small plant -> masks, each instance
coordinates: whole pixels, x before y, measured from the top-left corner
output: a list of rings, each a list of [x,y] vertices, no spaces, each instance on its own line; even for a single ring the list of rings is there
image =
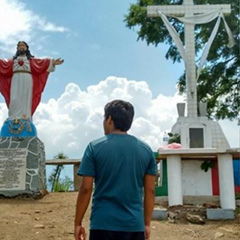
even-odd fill
[[[212,169],[214,166],[214,162],[213,161],[209,161],[205,160],[201,165],[201,169],[205,171],[206,173],[210,167]]]
[[[176,133],[175,134],[171,133],[168,133],[169,137],[168,144],[175,143],[181,143],[180,136],[180,135]]]
[[[65,178],[64,179],[60,179],[56,182],[53,190],[55,191],[53,192],[67,192],[72,189],[73,185],[73,181],[69,178],[71,177],[65,176]]]
[[[235,193],[235,198],[236,200],[240,200],[240,193]]]

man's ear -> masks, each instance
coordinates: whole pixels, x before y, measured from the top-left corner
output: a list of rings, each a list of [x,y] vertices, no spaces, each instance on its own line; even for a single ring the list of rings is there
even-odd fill
[[[106,118],[106,123],[109,124],[113,121],[112,120],[111,116],[108,116],[107,120]]]

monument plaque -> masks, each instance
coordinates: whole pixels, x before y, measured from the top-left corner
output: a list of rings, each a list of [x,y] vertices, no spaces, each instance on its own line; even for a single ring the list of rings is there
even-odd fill
[[[0,151],[0,191],[11,190],[25,190],[26,182],[26,165],[27,149],[5,149],[4,151]]]

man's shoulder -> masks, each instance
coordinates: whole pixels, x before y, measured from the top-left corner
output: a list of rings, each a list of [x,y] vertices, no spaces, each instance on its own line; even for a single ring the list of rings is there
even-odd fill
[[[103,136],[101,137],[91,141],[90,144],[90,145],[95,146],[100,144],[106,141],[107,140],[107,136]]]
[[[141,149],[144,150],[150,153],[152,153],[152,150],[149,144],[135,136],[131,135],[128,135],[129,141],[126,141],[126,144],[129,144],[129,147],[132,142],[133,146],[136,146],[134,147],[138,146],[140,150]]]
[[[134,139],[135,137],[135,139],[139,144],[144,146],[150,149],[150,148],[149,144],[142,140],[134,136],[132,136]]]

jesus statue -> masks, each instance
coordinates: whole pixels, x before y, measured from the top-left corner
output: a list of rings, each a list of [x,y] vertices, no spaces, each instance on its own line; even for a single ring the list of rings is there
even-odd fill
[[[65,61],[61,58],[57,59],[43,59],[35,58],[30,52],[28,44],[23,41],[19,41],[17,45],[17,51],[13,58],[8,60],[0,59],[0,91],[5,99],[8,109],[8,117],[2,128],[1,136],[5,137],[12,136],[35,136],[34,126],[31,121],[34,113],[41,100],[41,96],[48,78],[49,73],[55,71],[55,66],[61,64]]]

